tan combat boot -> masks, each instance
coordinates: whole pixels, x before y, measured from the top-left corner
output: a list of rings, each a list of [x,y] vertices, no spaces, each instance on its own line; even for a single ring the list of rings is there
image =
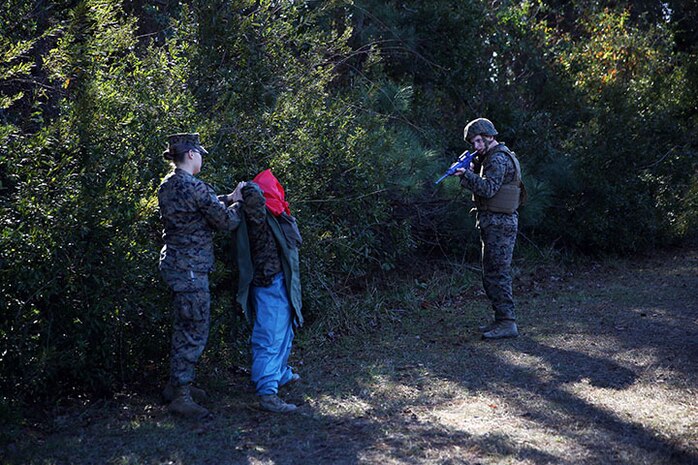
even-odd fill
[[[208,410],[194,402],[191,396],[191,390],[189,385],[179,386],[174,389],[174,398],[168,407],[168,409],[171,413],[176,414],[193,419],[201,419],[210,414]]]
[[[483,333],[482,338],[493,340],[491,339],[513,338],[518,337],[519,333],[515,322],[510,320],[503,320],[496,323],[493,328],[488,331]]]
[[[275,394],[271,394],[269,395],[264,395],[260,396],[259,400],[259,404],[261,408],[267,411],[275,413],[289,413],[297,410],[296,404],[286,403]]]
[[[206,391],[200,388],[191,385],[190,388],[191,396],[194,401],[198,403],[205,402],[208,398]],[[175,389],[170,380],[166,385],[162,392],[162,397],[165,402],[168,403],[172,402],[175,396]]]

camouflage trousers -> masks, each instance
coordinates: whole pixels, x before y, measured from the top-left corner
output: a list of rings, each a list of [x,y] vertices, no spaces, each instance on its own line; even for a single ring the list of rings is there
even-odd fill
[[[171,363],[170,380],[173,386],[179,386],[192,383],[195,377],[196,364],[203,352],[208,339],[210,318],[210,296],[208,284],[208,274],[188,271],[162,270],[162,276],[173,291],[173,311],[172,315],[173,327],[171,343]]]
[[[517,233],[517,224],[491,224],[485,227],[480,227],[480,235],[482,247],[483,286],[487,296],[492,304],[495,320],[515,320],[515,306],[512,291],[512,275],[511,264]]]

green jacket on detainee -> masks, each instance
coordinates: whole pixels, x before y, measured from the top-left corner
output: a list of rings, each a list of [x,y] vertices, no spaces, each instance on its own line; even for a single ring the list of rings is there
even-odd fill
[[[280,254],[282,269],[285,279],[285,285],[290,304],[294,313],[293,322],[296,327],[302,326],[303,322],[302,310],[302,299],[300,277],[300,269],[299,250],[293,240],[287,236],[276,217],[267,211],[266,216],[266,222],[272,232]],[[255,272],[248,233],[248,226],[245,214],[242,210],[240,224],[235,233],[237,257],[237,263],[239,272],[238,289],[236,299],[244,311],[247,320],[251,325],[254,321],[253,308],[250,301],[250,287],[253,281]]]

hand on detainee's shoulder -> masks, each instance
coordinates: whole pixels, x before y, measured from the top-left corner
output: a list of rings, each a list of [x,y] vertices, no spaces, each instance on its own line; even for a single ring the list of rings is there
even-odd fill
[[[237,202],[243,201],[242,189],[248,182],[243,181],[238,184],[233,192],[229,194],[225,195],[217,195],[218,200],[224,204],[225,206],[229,206]]]
[[[249,182],[241,188],[241,192],[243,199],[243,209],[248,218],[257,222],[262,221],[266,215],[266,201],[260,188],[254,182]]]
[[[231,201],[231,203],[242,201],[243,201],[243,195],[242,191],[245,186],[247,186],[248,182],[243,181],[239,183],[238,184],[235,189],[230,195],[229,193],[229,198]]]

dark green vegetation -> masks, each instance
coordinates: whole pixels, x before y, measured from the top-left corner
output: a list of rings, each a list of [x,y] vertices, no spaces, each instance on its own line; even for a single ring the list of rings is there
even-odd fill
[[[515,287],[522,296],[521,337],[496,343],[481,341],[475,327],[490,317],[486,299],[478,293],[478,275],[462,266],[417,272],[412,277],[389,280],[394,292],[368,293],[346,303],[371,308],[371,320],[359,330],[330,335],[317,324],[303,333],[291,359],[305,379],[281,393],[301,405],[299,412],[289,416],[267,414],[255,409],[255,397],[247,375],[208,364],[201,379],[209,388],[214,419],[200,425],[174,419],[159,402],[156,389],[132,395],[122,391],[114,400],[62,406],[51,410],[51,421],[28,419],[6,451],[6,465],[183,464],[365,464],[572,465],[624,464],[641,465],[692,465],[698,461],[697,345],[698,287],[698,252],[694,249],[661,253],[650,259],[618,260],[565,268],[551,262],[518,269]]]
[[[345,306],[344,297],[378,275],[415,270],[426,257],[458,261],[476,259],[478,247],[465,196],[451,178],[435,189],[433,182],[465,147],[461,128],[471,118],[487,115],[523,162],[530,201],[521,214],[523,250],[626,254],[680,241],[694,232],[698,223],[698,72],[695,0],[658,2],[603,1],[487,2],[477,0],[389,1],[119,1],[115,0],[51,1],[5,0],[0,7],[0,407],[4,413],[24,404],[94,393],[108,395],[125,387],[151,386],[164,378],[169,337],[168,298],[155,269],[161,240],[155,192],[168,167],[160,157],[167,133],[198,130],[209,152],[202,177],[223,193],[269,166],[282,181],[304,234],[303,267],[308,326],[332,322],[336,328],[367,328],[373,309]],[[234,277],[228,237],[218,243],[219,267],[213,277],[214,317],[208,355],[219,367],[245,359],[241,317],[231,311]]]

